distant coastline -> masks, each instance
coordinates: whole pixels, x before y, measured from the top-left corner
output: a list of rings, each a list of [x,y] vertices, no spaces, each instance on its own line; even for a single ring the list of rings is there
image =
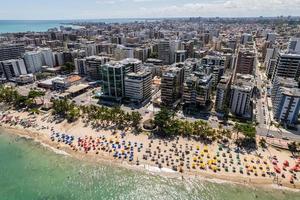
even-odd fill
[[[111,23],[126,23],[138,21],[147,21],[160,20],[162,19],[134,18],[126,18],[120,19],[122,18],[118,19],[96,19],[78,20],[80,19],[74,20],[0,20],[0,34],[8,33],[12,33],[29,32],[29,31],[34,32],[43,32],[48,30],[49,29],[54,28],[58,28],[61,26],[66,26],[77,27],[73,24],[77,24],[85,22],[91,22],[98,23],[96,22]]]

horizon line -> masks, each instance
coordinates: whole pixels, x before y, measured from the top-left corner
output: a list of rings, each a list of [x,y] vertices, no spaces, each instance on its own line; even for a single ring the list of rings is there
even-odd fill
[[[155,19],[175,19],[194,18],[202,18],[206,19],[213,18],[222,18],[226,19],[237,18],[235,19],[242,18],[276,18],[281,17],[285,18],[289,17],[296,18],[300,18],[300,14],[299,16],[287,15],[279,15],[269,16],[265,16],[259,15],[261,16],[230,16],[232,17],[224,16],[210,16],[212,17],[204,16],[183,16],[163,17],[122,17],[102,18],[88,18],[68,19],[23,19],[0,19],[0,21],[58,21],[69,20],[67,21],[76,20],[105,20],[124,19],[141,19],[145,20],[150,19],[150,20]]]

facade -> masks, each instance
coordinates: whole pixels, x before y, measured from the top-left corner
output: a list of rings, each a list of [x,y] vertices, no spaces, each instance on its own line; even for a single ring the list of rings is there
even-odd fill
[[[266,40],[267,41],[272,42],[270,43],[275,43],[277,36],[277,34],[275,33],[267,33]]]
[[[134,58],[134,49],[129,47],[126,47],[122,45],[118,45],[114,52],[114,56],[116,60],[122,60],[128,58]]]
[[[125,65],[126,71],[126,73],[132,73],[130,72],[136,73],[140,71],[141,71],[142,62],[140,60],[132,58],[127,58],[120,61],[120,63],[124,65]]]
[[[53,52],[54,60],[54,65],[56,66],[60,66],[64,65],[63,52]]]
[[[255,62],[256,56],[254,51],[253,50],[242,48],[244,49],[240,49],[238,55],[236,67],[236,73],[245,74],[253,74],[253,71],[255,66]]]
[[[217,55],[207,55],[202,59],[202,63],[203,65],[216,66],[221,66],[225,67],[226,65],[226,58],[225,56]]]
[[[288,51],[289,53],[293,53],[300,54],[300,38],[290,38],[288,46]]]
[[[194,72],[196,73],[191,74],[187,80],[185,81],[183,89],[183,102],[188,105],[193,106],[206,106],[210,99],[212,86],[212,82],[213,78],[212,75],[208,75],[198,72]]]
[[[125,65],[121,64],[117,62],[111,62],[105,64],[101,66],[102,82],[102,99],[112,100],[117,102],[121,102],[125,95],[124,81],[125,79]]]
[[[74,61],[75,70],[79,75],[83,75],[81,76],[87,75],[87,71],[86,60],[85,58],[79,59],[81,58],[75,58]]]
[[[144,72],[131,73],[127,74],[125,78],[125,97],[129,99],[133,102],[140,104],[146,100],[150,100],[151,94],[151,90],[152,75],[150,71],[142,71]]]
[[[43,64],[43,60],[41,52],[33,51],[29,52],[27,52],[24,54],[24,58],[28,73],[35,73],[41,71]]]
[[[185,50],[179,50],[175,51],[175,59],[174,57],[175,63],[184,62],[187,58],[187,51]]]
[[[277,59],[275,67],[273,71],[272,77],[271,79],[273,83],[277,77],[281,77],[292,78],[296,80],[299,78],[300,74],[300,54],[293,54],[281,52],[277,54]]]
[[[40,49],[41,55],[42,53],[42,57],[43,65],[45,65],[50,67],[54,67],[55,63],[54,65],[54,59],[52,51],[50,48],[42,48],[44,49]]]
[[[230,86],[231,81],[231,77],[229,76],[222,76],[220,81],[217,86],[216,93],[215,110],[218,112],[225,112],[229,102]]]
[[[163,105],[166,106],[172,106],[180,99],[182,92],[183,83],[184,79],[184,72],[183,68],[171,67],[162,73],[161,86],[161,100]]]
[[[79,60],[79,63],[77,63],[77,66],[80,71],[80,73],[86,73],[89,80],[96,81],[101,81],[102,79],[102,72],[101,67],[106,63],[110,61],[110,58],[106,57],[95,56],[85,57],[85,63],[84,60]]]
[[[25,49],[23,44],[4,44],[0,45],[0,61],[15,59],[21,58],[25,52]]]
[[[254,85],[254,79],[252,75],[237,74],[234,82],[231,87],[231,88],[230,109],[231,113],[235,114],[235,115],[247,118],[251,117],[251,100],[253,95]]]
[[[298,88],[298,84],[293,78],[289,78],[277,77],[273,84],[272,91],[272,96],[271,94],[273,109],[274,119],[279,122],[281,123],[290,124],[294,124],[297,122],[300,109],[300,89]]]
[[[23,59],[14,59],[12,60],[0,61],[0,72],[1,70],[4,76],[5,76],[7,80],[11,80],[13,78],[18,77],[21,75],[26,75],[27,73],[27,72],[24,61]]]
[[[170,49],[171,49],[170,45],[170,41],[166,40],[160,40],[158,44],[158,59],[163,61],[163,64],[171,64],[171,53]]]
[[[249,43],[247,42],[252,42],[253,41],[252,36],[252,35],[248,33],[244,33],[241,35],[240,44],[244,44],[242,45]]]
[[[278,48],[268,48],[266,52],[266,54],[265,58],[264,63],[266,70],[266,76],[270,79],[272,77],[276,63],[277,60]]]

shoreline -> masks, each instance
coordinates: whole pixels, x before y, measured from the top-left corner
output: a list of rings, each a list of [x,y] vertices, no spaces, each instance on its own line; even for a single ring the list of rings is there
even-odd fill
[[[55,144],[57,142],[52,142],[50,138],[40,132],[16,127],[1,125],[0,128],[19,137],[24,137],[28,139],[31,139],[35,142],[59,155],[68,156],[81,161],[86,162],[93,164],[102,163],[116,166],[125,168],[131,170],[140,170],[140,171],[169,178],[184,179],[184,180],[195,179],[202,180],[214,183],[222,184],[224,183],[256,188],[258,187],[262,187],[266,189],[278,189],[286,191],[296,192],[300,192],[299,185],[300,184],[296,184],[296,188],[291,186],[293,185],[283,183],[282,186],[276,184],[270,179],[255,177],[247,178],[242,176],[238,176],[238,173],[234,176],[230,175],[219,174],[207,171],[199,171],[195,172],[191,171],[186,171],[182,173],[176,172],[169,168],[163,168],[161,169],[156,166],[145,163],[142,163],[138,166],[128,162],[119,160],[103,154],[96,155],[94,154],[86,154],[82,152],[75,152],[67,145],[60,145],[59,150]]]

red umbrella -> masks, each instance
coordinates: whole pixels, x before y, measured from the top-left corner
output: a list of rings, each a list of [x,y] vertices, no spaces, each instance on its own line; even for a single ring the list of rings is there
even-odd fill
[[[289,163],[286,159],[283,164],[284,166],[288,167],[289,165]]]
[[[281,173],[281,169],[276,165],[275,167],[274,165],[274,171],[275,169],[276,173]]]

